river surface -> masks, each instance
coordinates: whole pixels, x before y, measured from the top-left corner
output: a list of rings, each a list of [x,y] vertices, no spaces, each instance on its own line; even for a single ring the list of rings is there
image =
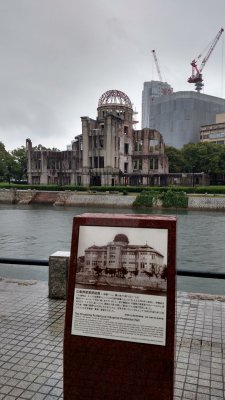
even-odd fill
[[[140,211],[129,209],[109,209],[70,207],[66,208],[62,207],[31,205],[27,206],[11,205],[0,205],[0,257],[46,259],[56,251],[70,251],[73,216],[88,212],[135,213],[162,214],[173,215],[177,216],[177,268],[224,272],[225,268],[225,213],[213,211],[156,211]],[[177,277],[177,290],[193,292],[202,292],[214,294],[225,294],[225,280],[220,280],[201,278]],[[0,277],[16,279],[48,280],[48,267],[32,266],[20,266],[0,264]]]

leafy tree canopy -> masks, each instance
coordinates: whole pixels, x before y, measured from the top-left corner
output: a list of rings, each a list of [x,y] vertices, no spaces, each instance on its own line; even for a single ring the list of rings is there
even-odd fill
[[[1,141],[0,144],[0,181],[10,180],[9,179],[11,166],[12,164],[12,157],[8,151],[5,148],[4,144]]]
[[[169,161],[169,172],[197,172],[214,173],[225,172],[225,146],[216,144],[216,143],[203,142],[201,143],[192,143],[186,144],[180,149],[176,149],[172,147],[166,147],[166,153],[168,157]]]
[[[185,166],[184,164],[184,160],[180,151],[180,150],[170,146],[167,146],[166,149],[166,155],[168,156],[169,164],[169,172],[174,173],[176,173],[184,171]]]
[[[12,180],[22,180],[26,179],[26,173],[27,163],[26,150],[24,146],[21,147],[9,152],[6,150],[4,145],[1,141],[0,144],[0,181],[6,181],[10,182]]]
[[[22,146],[21,147],[14,150],[11,153],[13,159],[12,168],[12,174],[15,180],[22,180],[26,179],[27,163],[26,147]]]

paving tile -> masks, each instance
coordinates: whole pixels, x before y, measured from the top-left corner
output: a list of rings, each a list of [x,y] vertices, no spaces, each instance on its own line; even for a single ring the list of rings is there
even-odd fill
[[[190,400],[194,400],[196,399],[196,395],[195,391],[193,392],[189,391],[185,391],[184,390],[182,399],[187,400],[187,399]]]
[[[56,387],[52,389],[50,393],[50,395],[57,396],[61,396],[63,392],[64,391],[60,388],[56,388]]]
[[[13,389],[10,393],[10,396],[15,396],[17,398],[21,395],[24,390],[22,389],[20,389],[16,387],[14,388]]]
[[[189,384],[193,385],[197,385],[198,379],[197,377],[187,376],[186,379],[186,383]]]
[[[32,399],[33,400],[43,400],[47,397],[46,396],[45,394],[38,393],[34,393]]]
[[[196,396],[196,400],[210,400],[210,396],[207,394],[197,392]]]
[[[7,385],[2,386],[4,385],[2,385],[0,388],[0,393],[5,395],[9,393],[12,389],[12,387]]]
[[[223,390],[215,389],[216,388],[211,388],[211,397],[214,396],[220,397],[223,398]]]
[[[223,373],[218,374],[216,375],[213,373],[212,372],[211,379],[213,381],[222,382],[224,378],[224,377]]]
[[[22,399],[26,399],[28,400],[33,399],[34,393],[34,392],[26,390],[26,391],[23,392],[20,397]]]

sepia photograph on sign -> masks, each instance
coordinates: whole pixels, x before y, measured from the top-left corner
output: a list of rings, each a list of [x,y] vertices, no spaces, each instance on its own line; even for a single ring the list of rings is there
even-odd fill
[[[88,226],[81,226],[79,234],[76,280],[76,287],[97,288],[100,290],[111,290],[147,293],[166,295],[167,289],[167,256],[168,234],[167,229],[136,228],[114,227]]]

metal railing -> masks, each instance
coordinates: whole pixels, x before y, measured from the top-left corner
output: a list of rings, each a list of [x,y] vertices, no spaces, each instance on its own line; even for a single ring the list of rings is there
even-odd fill
[[[7,258],[1,257],[0,260],[0,264],[4,264],[19,265],[27,265],[44,266],[48,266],[49,264],[49,260],[45,260],[27,259]]]
[[[225,273],[217,272],[213,272],[205,271],[205,272],[197,270],[177,269],[175,273],[179,276],[194,277],[202,278],[221,279],[225,279]],[[26,265],[45,266],[49,266],[49,260],[26,259],[8,258],[0,257],[0,264],[22,265]]]

